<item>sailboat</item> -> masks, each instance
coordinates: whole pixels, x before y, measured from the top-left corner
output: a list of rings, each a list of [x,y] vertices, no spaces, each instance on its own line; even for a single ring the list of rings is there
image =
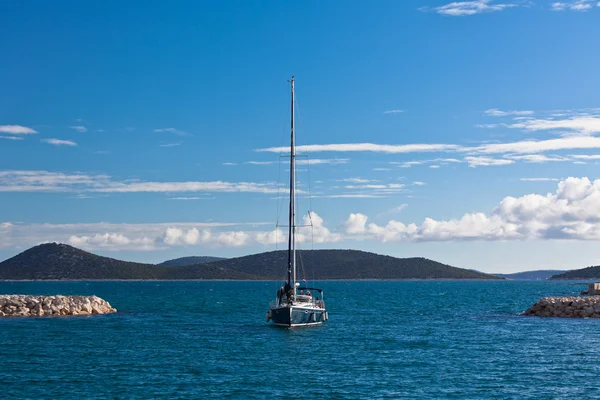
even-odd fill
[[[289,328],[319,325],[326,321],[328,317],[324,302],[322,289],[307,287],[301,287],[296,275],[296,229],[295,168],[296,164],[295,141],[295,112],[294,108],[295,96],[295,80],[293,76],[290,81],[291,85],[291,133],[290,156],[290,174],[288,239],[287,262],[287,278],[283,286],[278,289],[275,301],[271,301],[266,318],[268,323],[271,319],[275,325]]]

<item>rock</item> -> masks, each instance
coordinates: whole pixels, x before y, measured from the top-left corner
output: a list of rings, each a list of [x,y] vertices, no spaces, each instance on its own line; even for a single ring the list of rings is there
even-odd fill
[[[529,315],[547,317],[578,318],[600,318],[600,296],[588,296],[584,297],[550,297],[541,299],[524,312],[524,315]]]
[[[63,296],[59,295],[53,296],[10,295],[9,295],[0,295],[0,317],[17,316],[35,316],[58,315],[64,316],[71,315],[105,314],[118,311],[104,300],[96,296]]]

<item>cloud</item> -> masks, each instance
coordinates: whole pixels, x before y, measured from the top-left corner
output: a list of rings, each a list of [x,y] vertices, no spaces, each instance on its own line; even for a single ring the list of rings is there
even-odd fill
[[[425,183],[420,181],[416,181],[412,183],[413,185],[418,186],[423,186],[427,184]]]
[[[351,160],[347,158],[335,158],[331,159],[296,159],[296,165],[309,165],[330,164],[330,165],[345,164]],[[257,165],[271,165],[279,162],[274,161],[247,161],[246,164]],[[285,162],[289,164],[289,161]]]
[[[164,144],[160,144],[159,147],[164,147],[166,148],[179,146],[183,143],[179,142],[175,142],[177,143],[170,143]]]
[[[481,166],[496,166],[513,164],[514,162],[513,160],[505,159],[496,159],[488,157],[479,156],[475,157],[471,156],[469,157],[465,157],[465,161],[468,161],[469,167],[473,168]]]
[[[323,198],[367,198],[372,199],[385,198],[386,196],[379,195],[373,194],[360,193],[356,194],[339,194],[331,195],[311,196],[314,198],[318,198],[316,197]]]
[[[164,132],[168,133],[172,133],[180,136],[184,136],[188,134],[185,131],[179,130],[175,128],[162,128],[160,129],[154,129],[154,132],[160,133],[164,133]]]
[[[188,201],[195,200],[211,200],[215,198],[211,197],[172,197],[168,199],[171,200]]]
[[[399,153],[424,152],[457,151],[461,149],[462,146],[446,144],[417,144],[395,145],[384,145],[369,143],[351,143],[347,144],[334,144],[312,145],[304,145],[295,147],[298,153],[323,152],[377,152],[394,154]],[[272,147],[270,148],[256,149],[257,152],[269,152],[280,153],[290,150],[286,147]]]
[[[347,158],[335,158],[333,159],[307,159],[303,160],[301,159],[297,159],[296,164],[299,165],[308,165],[329,164],[335,165],[340,164],[345,164],[347,163],[351,160]]]
[[[276,193],[280,190],[274,184],[268,183],[240,182],[232,183],[233,182],[215,181],[203,182],[199,181],[179,182],[113,182],[103,187],[92,188],[88,190],[93,192],[116,193],[155,192],[239,192],[262,193]]]
[[[236,166],[237,164],[238,163],[228,162],[223,162],[222,165],[227,166]]]
[[[531,115],[535,112],[526,110],[520,111],[515,110],[511,111],[502,111],[496,108],[492,108],[494,109],[489,109],[485,111],[484,112],[485,115],[490,116],[496,117],[509,116],[526,116]]]
[[[510,4],[496,3],[491,0],[473,0],[471,1],[457,1],[438,7],[422,7],[420,11],[432,11],[440,14],[452,16],[468,16],[482,13],[502,11],[507,8],[517,7],[517,4]]]
[[[600,133],[600,117],[592,116],[576,116],[564,119],[528,119],[506,126],[510,128],[514,128],[523,129],[527,131],[560,130],[565,130],[587,135],[598,133]]]
[[[0,139],[13,140],[13,141],[16,140],[23,140],[23,137],[11,136],[0,136]]]
[[[570,136],[561,138],[535,141],[536,140],[529,140],[505,143],[492,143],[469,149],[467,151],[490,154],[511,153],[539,153],[549,151],[580,149],[587,149],[600,148],[600,138],[587,136]]]
[[[74,142],[69,140],[62,140],[58,139],[53,138],[49,139],[41,139],[42,142],[48,143],[57,146],[76,146],[78,145]]]
[[[563,11],[567,10],[574,11],[585,12],[593,8],[592,0],[574,0],[576,1],[562,2],[556,2],[552,3],[551,8],[552,11]],[[600,3],[596,4],[600,7]]]
[[[88,129],[84,126],[70,126],[68,127],[77,131],[77,132],[84,133],[88,131]]]
[[[11,135],[26,134],[34,134],[38,133],[38,132],[28,127],[17,125],[0,125],[0,133],[13,134]]]
[[[521,181],[537,182],[548,181],[559,181],[559,179],[555,178],[520,178]]]
[[[59,172],[28,170],[2,170],[0,174],[0,192],[34,192],[38,191],[49,192],[83,192],[114,193],[157,192],[224,192],[277,193],[284,189],[279,189],[275,183],[268,182],[264,183],[246,182],[203,181],[173,182],[115,181],[108,175],[94,175],[77,173],[71,174]]]
[[[73,235],[66,241],[73,246],[86,249],[98,249],[121,250],[155,250],[155,240],[148,238],[130,239],[121,234],[115,233],[105,233],[91,236],[79,236]]]
[[[264,222],[198,222],[176,223],[172,222],[143,224],[109,223],[44,224],[37,224],[11,223],[7,222],[0,224],[0,231],[3,235],[0,247],[17,247],[30,246],[45,242],[53,241],[67,243],[86,249],[123,250],[143,250],[147,251],[163,249],[174,246],[191,245],[221,246],[218,239],[222,232],[226,234],[221,239],[221,243],[226,242],[230,232],[236,232],[242,230],[255,242],[253,238],[264,231],[256,230],[260,226],[273,224]]]
[[[559,182],[555,193],[546,195],[530,194],[517,198],[506,196],[490,214],[478,212],[466,214],[459,219],[437,221],[427,217],[420,226],[391,220],[384,227],[373,223],[367,224],[367,216],[363,214],[350,214],[345,225],[346,234],[361,234],[361,237],[369,237],[382,241],[394,241],[398,240],[415,241],[489,240],[563,239],[576,240],[600,240],[600,179],[592,182],[587,178],[575,178],[571,177]]]
[[[394,109],[392,110],[388,110],[383,112],[383,114],[396,114],[403,113],[406,111],[404,110],[398,109]]]
[[[275,164],[275,161],[249,161],[245,163],[247,164],[256,165],[270,165]]]
[[[556,162],[560,162],[569,161],[569,158],[560,156],[547,156],[539,154],[530,154],[532,155],[510,156],[505,157],[516,160],[520,160],[524,161],[528,163],[537,163]]]
[[[379,182],[376,180],[367,179],[356,177],[354,178],[346,178],[337,180],[338,182],[357,183],[364,183]]]
[[[401,168],[409,168],[416,165],[422,165],[426,164],[435,163],[442,165],[446,165],[450,163],[460,163],[463,161],[453,158],[435,158],[437,159],[417,160],[410,161],[404,162],[390,162],[391,165],[397,165]]]
[[[596,160],[600,159],[600,155],[571,155],[569,156],[576,159],[591,160]]]
[[[402,212],[402,211],[408,207],[408,204],[405,203],[398,206],[391,208],[393,209],[388,210],[387,214],[394,214]]]

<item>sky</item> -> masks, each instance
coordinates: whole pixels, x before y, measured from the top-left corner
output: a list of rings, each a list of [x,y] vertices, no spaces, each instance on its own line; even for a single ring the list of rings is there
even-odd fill
[[[40,1],[3,2],[0,6],[0,187],[0,259],[6,259],[42,242],[62,242],[109,257],[151,263],[188,255],[237,256],[286,248],[286,224],[290,91],[288,80],[295,75],[298,159],[298,223],[306,226],[299,228],[299,248],[357,249],[400,257],[424,257],[455,266],[490,272],[511,272],[535,269],[573,269],[600,264],[600,179],[600,51],[600,1],[492,0],[457,1],[417,0],[367,2],[313,1],[44,2]]]

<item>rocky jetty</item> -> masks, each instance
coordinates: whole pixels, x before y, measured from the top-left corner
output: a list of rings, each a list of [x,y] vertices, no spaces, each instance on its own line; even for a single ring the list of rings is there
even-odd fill
[[[104,314],[116,312],[116,309],[111,306],[108,302],[96,296],[64,296],[60,295],[50,296],[20,295],[0,295],[0,317],[23,316],[60,316],[81,315]]]
[[[547,297],[540,300],[523,313],[526,315],[546,317],[581,318],[600,318],[600,296],[585,296],[575,297],[571,296],[569,297]]]

